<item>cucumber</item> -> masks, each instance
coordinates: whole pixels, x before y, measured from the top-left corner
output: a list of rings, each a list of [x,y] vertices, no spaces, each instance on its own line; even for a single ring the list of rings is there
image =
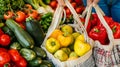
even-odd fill
[[[42,63],[42,59],[40,57],[36,57],[36,58],[32,60],[29,62],[28,63],[28,67],[37,67]]]
[[[37,47],[35,46],[33,49],[37,55],[38,56],[42,58],[46,58],[47,56],[46,52],[42,49],[43,48]]]
[[[38,46],[40,46],[42,44],[45,37],[45,35],[41,26],[36,20],[31,17],[28,17],[26,20],[26,24],[25,22],[27,32],[32,36],[35,41],[35,45]]]
[[[36,58],[36,54],[33,50],[25,48],[23,48],[20,50],[20,54],[28,61],[30,61]]]
[[[7,19],[5,23],[14,33],[18,41],[22,46],[22,47],[29,48],[33,48],[34,46],[34,41],[32,37],[24,30],[22,29],[18,23],[17,23],[12,19]]]
[[[20,50],[21,48],[21,47],[20,43],[16,42],[13,42],[10,46],[11,50],[12,49]]]

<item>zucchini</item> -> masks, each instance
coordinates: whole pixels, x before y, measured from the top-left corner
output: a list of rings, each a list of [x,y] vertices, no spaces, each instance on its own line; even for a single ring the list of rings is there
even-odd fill
[[[33,49],[37,55],[38,56],[42,58],[46,58],[47,56],[46,52],[42,49],[43,48],[37,47],[35,46]]]
[[[20,50],[21,48],[21,47],[20,43],[16,42],[13,42],[10,46],[11,50],[12,49]]]
[[[42,60],[42,62],[39,67],[55,67],[53,63],[51,61],[47,60]]]
[[[32,36],[35,41],[35,45],[38,46],[40,46],[43,42],[45,35],[40,24],[34,19],[32,17],[28,17],[26,20],[26,24],[25,22],[26,27],[26,31]]]
[[[20,54],[28,61],[30,61],[36,58],[36,54],[33,50],[25,48],[23,48],[20,50]]]
[[[33,48],[34,46],[34,41],[30,35],[24,30],[20,27],[20,25],[13,20],[11,19],[7,19],[5,23],[14,33],[18,41],[22,46],[22,47],[29,48]]]
[[[36,57],[36,58],[32,60],[29,62],[28,63],[28,67],[37,67],[42,63],[42,59],[40,57]]]

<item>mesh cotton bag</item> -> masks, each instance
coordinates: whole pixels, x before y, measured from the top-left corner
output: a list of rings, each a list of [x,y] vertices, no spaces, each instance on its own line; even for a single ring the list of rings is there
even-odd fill
[[[54,14],[54,16],[50,27],[49,28],[44,41],[41,47],[45,50],[49,59],[49,60],[53,61],[53,62],[55,65],[55,67],[94,67],[95,63],[94,65],[94,61],[92,55],[92,47],[91,50],[86,53],[86,54],[82,56],[77,59],[69,61],[65,61],[61,62],[60,60],[55,58],[51,53],[49,53],[45,47],[46,43],[45,45],[47,39],[55,29],[60,27],[59,24],[60,26],[60,21],[61,21],[64,9],[64,6],[58,5],[58,6]],[[75,23],[73,24],[68,24],[71,25],[73,28],[74,26],[75,31],[85,34],[85,36],[83,37],[85,37],[87,42],[89,43],[93,43],[89,41],[91,40],[87,37],[87,36],[85,32],[85,31],[84,27],[79,19],[79,17],[72,6],[69,2],[68,0],[64,0],[66,5],[71,11],[71,12],[73,15],[73,16]],[[93,46],[92,44],[91,47]]]

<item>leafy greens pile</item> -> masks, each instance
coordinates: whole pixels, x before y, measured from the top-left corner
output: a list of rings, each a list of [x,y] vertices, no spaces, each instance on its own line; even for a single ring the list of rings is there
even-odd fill
[[[0,0],[0,15],[3,15],[6,11],[11,10],[16,10],[21,9],[24,5],[25,4],[23,0]]]

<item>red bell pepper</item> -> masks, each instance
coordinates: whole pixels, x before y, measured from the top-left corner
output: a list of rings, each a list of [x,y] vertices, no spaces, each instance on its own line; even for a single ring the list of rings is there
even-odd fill
[[[112,18],[107,16],[104,16],[105,21],[106,21],[109,26],[114,22]]]
[[[117,22],[115,22],[110,25],[110,26],[113,32],[114,38],[116,39],[120,38],[120,24]]]
[[[106,30],[103,26],[94,26],[96,27],[92,28],[88,35],[90,36],[88,37],[90,37],[94,40],[98,40],[100,43],[104,45],[108,43],[108,38]]]

